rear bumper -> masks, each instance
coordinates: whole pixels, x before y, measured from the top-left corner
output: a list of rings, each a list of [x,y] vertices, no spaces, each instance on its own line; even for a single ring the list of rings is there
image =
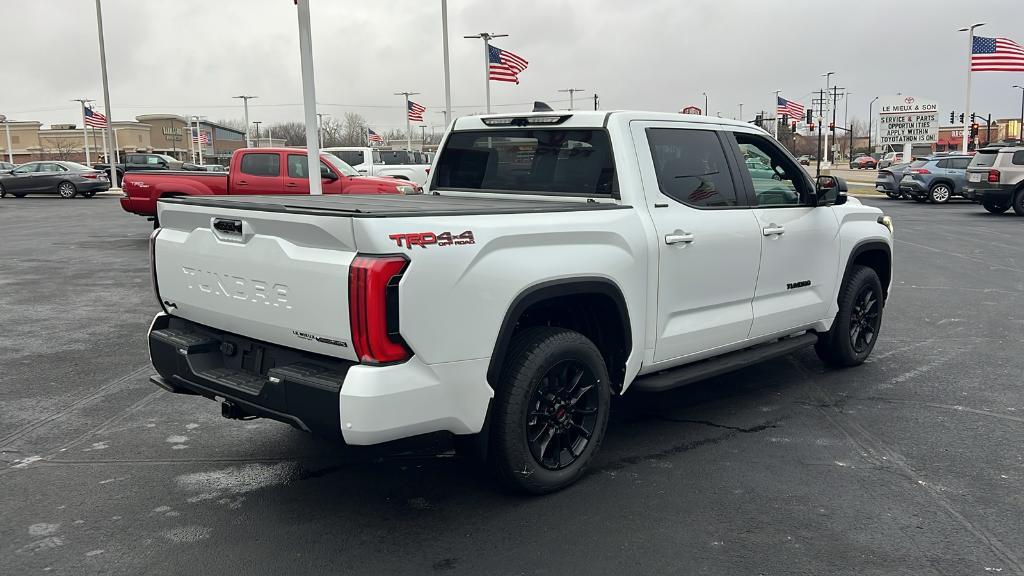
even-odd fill
[[[148,198],[143,198],[127,196],[121,196],[120,201],[122,209],[130,213],[145,216],[154,216],[156,212],[155,202]]]
[[[879,191],[886,192],[890,192],[895,193],[899,191],[898,186],[893,180],[886,178],[882,179],[875,179],[875,189]]]
[[[94,180],[82,179],[86,181],[76,184],[76,187],[79,192],[101,192],[109,190],[111,187],[110,182],[106,180],[100,180],[98,179]]]
[[[910,193],[916,195],[921,195],[928,192],[928,187],[922,182],[910,179],[903,179],[899,184],[900,191]]]
[[[977,183],[973,183],[973,185],[969,185],[965,190],[964,196],[979,203],[987,202],[994,204],[1006,206],[1011,204],[1015,187],[1010,185],[990,184],[979,187]]]
[[[493,390],[486,384],[487,359],[426,365],[414,357],[403,364],[379,367],[368,366],[254,340],[160,313],[154,320],[149,336],[151,360],[159,375],[153,382],[173,392],[195,394],[229,403],[245,414],[274,419],[322,436],[341,439],[350,444],[374,444],[431,432],[448,431],[457,434],[471,434],[481,431]]]

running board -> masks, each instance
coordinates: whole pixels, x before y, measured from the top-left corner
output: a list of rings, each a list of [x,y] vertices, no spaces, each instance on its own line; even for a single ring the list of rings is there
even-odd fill
[[[631,384],[630,389],[634,389],[652,392],[664,391],[729,372],[804,348],[816,342],[818,337],[815,333],[809,332],[798,336],[784,338],[776,341],[737,351],[638,378]]]

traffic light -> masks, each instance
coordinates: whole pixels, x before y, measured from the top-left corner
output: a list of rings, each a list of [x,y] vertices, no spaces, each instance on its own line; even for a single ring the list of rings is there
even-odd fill
[[[971,119],[972,125],[976,126],[976,113],[972,113],[971,115]]]
[[[805,119],[806,124],[811,125],[813,130],[813,114],[812,109],[806,109],[806,121]]]
[[[961,113],[959,116],[959,122],[962,124],[964,121],[964,113]]]
[[[815,129],[815,124],[812,122],[808,122],[808,129],[813,132]]]
[[[835,127],[834,123],[832,122],[830,122],[828,126],[830,131],[834,131]]]
[[[781,117],[782,119],[782,123],[785,125],[789,124],[789,118],[788,114],[783,113]]]
[[[795,121],[790,124],[792,133],[796,133],[797,131],[797,129],[798,123]]]
[[[955,113],[956,112],[952,111],[950,113],[950,122],[951,124],[955,122]]]
[[[979,132],[979,124],[974,122],[971,126],[971,136],[974,137],[978,136]]]

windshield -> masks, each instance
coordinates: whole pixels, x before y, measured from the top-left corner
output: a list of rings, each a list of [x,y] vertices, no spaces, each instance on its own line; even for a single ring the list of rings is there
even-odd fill
[[[973,158],[970,164],[970,167],[990,167],[994,165],[998,154],[998,150],[979,150]]]
[[[434,187],[441,189],[471,190],[484,192],[557,194],[587,196],[612,196],[616,181],[611,146],[606,132],[598,129],[510,129],[457,132],[451,134],[437,161]]]
[[[359,172],[353,168],[348,164],[333,154],[331,153],[323,153],[322,158],[330,164],[341,174],[348,177],[359,176]]]
[[[170,156],[162,154],[157,154],[156,156],[169,163],[176,163],[179,161],[178,160]]]

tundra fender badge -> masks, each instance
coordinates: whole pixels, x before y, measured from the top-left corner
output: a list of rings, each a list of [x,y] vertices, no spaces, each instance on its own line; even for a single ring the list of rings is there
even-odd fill
[[[791,290],[799,288],[806,287],[811,285],[811,281],[809,280],[800,281],[791,283],[787,283],[787,290]]]

